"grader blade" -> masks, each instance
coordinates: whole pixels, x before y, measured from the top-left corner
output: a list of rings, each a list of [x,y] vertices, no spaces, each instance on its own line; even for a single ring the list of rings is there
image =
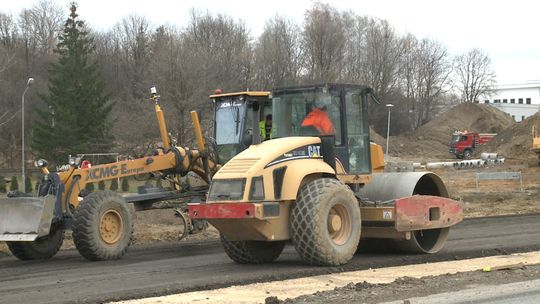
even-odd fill
[[[45,236],[49,234],[52,221],[54,214],[54,209],[56,197],[48,194],[48,196],[36,198],[32,197],[10,198],[0,198],[0,241],[33,241],[40,237]]]

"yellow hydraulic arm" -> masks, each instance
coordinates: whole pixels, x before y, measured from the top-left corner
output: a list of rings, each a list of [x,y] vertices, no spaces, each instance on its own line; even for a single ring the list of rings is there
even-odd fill
[[[89,168],[82,169],[71,165],[69,170],[61,172],[58,175],[66,190],[62,195],[63,208],[66,210],[67,202],[74,207],[77,207],[79,203],[78,196],[81,190],[85,188],[86,184],[136,175],[141,174],[155,172],[160,172],[164,175],[171,174],[178,174],[182,176],[190,172],[194,172],[209,184],[211,178],[218,168],[217,160],[209,159],[206,149],[197,113],[193,111],[192,116],[195,133],[199,149],[192,149],[172,146],[162,110],[159,103],[159,97],[154,86],[151,90],[151,98],[155,103],[155,110],[161,138],[163,143],[163,152],[156,155],[142,157],[137,159],[121,161],[107,164],[93,166]],[[41,168],[44,173],[48,173],[48,168]]]

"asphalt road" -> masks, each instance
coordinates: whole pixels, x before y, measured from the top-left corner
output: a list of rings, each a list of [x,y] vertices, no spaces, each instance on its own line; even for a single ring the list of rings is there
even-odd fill
[[[300,277],[326,273],[437,261],[460,259],[509,253],[540,250],[540,215],[528,215],[468,219],[452,229],[446,247],[440,253],[433,255],[374,254],[357,254],[349,264],[338,268],[305,266],[296,254],[292,246],[288,246],[276,263],[269,265],[238,265],[229,260],[218,241],[190,242],[189,240],[174,244],[170,243],[145,246],[133,246],[123,259],[117,261],[95,262],[86,261],[73,250],[60,252],[56,257],[47,261],[19,261],[12,257],[0,257],[0,303],[36,303],[99,302],[144,297],[258,282]]]

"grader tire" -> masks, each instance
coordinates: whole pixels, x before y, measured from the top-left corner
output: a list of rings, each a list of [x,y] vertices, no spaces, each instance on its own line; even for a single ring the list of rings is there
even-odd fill
[[[49,235],[37,239],[37,240],[30,242],[6,242],[11,253],[20,260],[31,260],[48,259],[54,256],[59,251],[64,239],[64,229],[53,227]]]
[[[264,241],[233,241],[228,239],[224,236],[220,234],[220,238],[226,253],[234,262],[241,264],[260,264],[272,262],[278,258],[284,249],[285,241],[274,241],[270,242]]]
[[[307,183],[301,188],[298,198],[291,211],[291,238],[296,250],[303,260],[312,265],[329,266],[336,266],[345,264],[351,259],[357,248],[361,233],[361,220],[359,204],[350,188],[334,179],[328,178],[320,178]]]
[[[131,210],[123,198],[118,194],[104,191],[90,194],[82,200],[75,212],[72,226],[74,243],[77,249],[82,256],[91,261],[110,260],[118,259],[124,255],[131,243],[133,228],[133,218]]]

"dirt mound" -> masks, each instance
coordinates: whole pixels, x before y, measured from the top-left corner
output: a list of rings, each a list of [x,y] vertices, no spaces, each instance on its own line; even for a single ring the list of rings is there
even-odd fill
[[[498,133],[513,125],[514,122],[510,115],[496,108],[489,105],[469,103],[462,103],[441,114],[416,130],[415,132],[390,138],[390,153],[399,156],[445,158],[451,157],[448,153],[448,146],[453,132],[457,130],[465,130],[483,133]]]
[[[501,154],[508,158],[526,160],[529,158],[536,158],[535,154],[531,151],[532,145],[532,127],[540,128],[540,113],[536,113],[536,114],[528,118],[521,122],[517,123],[503,131],[499,133],[487,144],[483,147],[482,151],[491,152],[496,152]]]
[[[370,132],[369,137],[370,135],[370,140],[379,145],[383,146],[383,148],[385,147],[386,143],[386,139],[375,131],[370,127]]]

